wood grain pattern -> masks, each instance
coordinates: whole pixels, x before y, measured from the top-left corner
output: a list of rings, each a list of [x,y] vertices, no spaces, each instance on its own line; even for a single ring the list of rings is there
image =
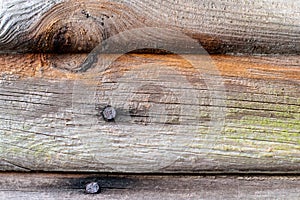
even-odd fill
[[[300,48],[300,4],[299,0],[261,0],[249,1],[225,0],[204,0],[200,1],[190,0],[177,0],[173,1],[167,0],[154,0],[150,1],[142,0],[90,0],[86,1],[78,0],[55,0],[49,1],[35,0],[31,1],[14,0],[10,1],[1,1],[2,5],[0,12],[0,52],[27,52],[31,51],[42,52],[89,52],[102,41],[117,33],[135,28],[148,27],[164,27],[178,30],[199,41],[206,50],[211,53],[262,53],[299,54]]]
[[[172,199],[264,199],[286,199],[295,200],[299,199],[300,185],[300,178],[288,176],[273,176],[269,177],[265,176],[159,176],[115,175],[83,174],[29,174],[5,173],[0,175],[0,199],[17,199],[21,200],[42,199],[113,199],[123,200],[148,199],[161,199],[165,200]],[[89,195],[84,192],[85,185],[90,182],[98,182],[102,188],[102,193],[94,195]]]
[[[97,71],[97,67],[82,73],[75,73],[71,70],[84,60],[85,54],[37,54],[15,55],[8,54],[0,56],[0,119],[0,170],[51,171],[143,172],[274,172],[300,172],[300,79],[299,56],[274,55],[270,56],[211,56],[212,68],[207,68],[207,62],[201,72],[180,56],[175,55],[127,54],[121,56],[104,71]],[[114,123],[105,122],[99,113],[104,106],[110,104],[117,109],[117,117]],[[215,88],[224,90],[218,92],[219,96],[214,96]],[[216,80],[222,80],[223,87],[215,86],[221,83]]]

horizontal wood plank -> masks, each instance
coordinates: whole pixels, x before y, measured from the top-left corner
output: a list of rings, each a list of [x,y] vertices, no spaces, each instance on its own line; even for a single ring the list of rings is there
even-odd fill
[[[300,187],[300,178],[291,176],[284,177],[282,176],[273,176],[269,177],[265,176],[154,176],[120,175],[79,174],[27,174],[5,173],[0,175],[0,199],[24,199],[28,200],[35,199],[114,199],[122,200],[129,199],[212,199],[289,199],[294,200],[299,199]],[[91,182],[97,182],[102,188],[102,193],[91,195],[85,193],[85,185]]]
[[[191,0],[154,0],[150,1],[144,0],[54,0],[50,1],[36,0],[29,1],[17,0],[1,1],[0,16],[0,52],[27,52],[31,51],[42,52],[89,52],[104,40],[123,31],[146,27],[158,27],[178,30],[199,41],[205,49],[211,53],[262,53],[299,54],[300,50],[300,5],[299,0],[258,0],[248,1],[226,0],[203,0],[199,1]],[[169,41],[177,40],[170,36]]]
[[[125,54],[119,57],[108,66],[103,67],[101,58],[88,71],[78,73],[74,71],[87,56],[83,54],[36,54],[14,55],[0,55],[0,170],[47,171],[143,172],[188,172],[192,173],[205,172],[300,172],[300,79],[299,56],[221,56],[215,55],[208,58],[203,55],[196,55],[199,66],[192,66],[194,57],[190,54],[190,62],[178,55]],[[118,112],[114,122],[106,122],[99,113],[107,105],[113,106]],[[103,58],[107,59],[114,55],[107,55]]]

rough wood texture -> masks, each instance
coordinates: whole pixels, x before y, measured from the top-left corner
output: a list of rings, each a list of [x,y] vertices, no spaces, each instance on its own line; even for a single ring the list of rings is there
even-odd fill
[[[83,54],[58,55],[50,54],[9,55],[0,56],[0,75],[0,170],[84,171],[143,172],[258,172],[300,172],[300,79],[299,56],[211,56],[211,63],[200,55],[195,56],[204,62],[197,67],[193,66],[182,57],[175,55],[127,54],[117,58],[109,67],[98,69],[104,59],[98,59],[93,68],[79,74],[73,71],[87,56]],[[115,122],[105,122],[100,115],[101,109],[108,104],[114,106],[118,112]],[[114,55],[100,55],[105,59]]]
[[[273,176],[269,177],[263,176],[191,176],[156,176],[116,175],[78,174],[80,175],[70,174],[9,174],[5,173],[0,175],[0,199],[16,199],[20,200],[43,199],[113,199],[121,200],[149,199],[164,199],[162,200],[173,199],[281,199],[298,200],[300,197],[300,177],[289,177]],[[98,182],[102,188],[102,193],[94,195],[85,194],[84,189],[86,184],[91,182]]]
[[[38,0],[27,1],[19,0],[10,1],[1,1],[0,16],[0,48],[1,52],[13,51],[26,52],[31,51],[46,52],[89,52],[101,42],[109,37],[125,30],[144,27],[160,27],[176,29],[181,31],[197,40],[211,53],[285,53],[300,54],[300,0],[255,0],[251,1],[225,0],[177,0],[173,1],[169,0],[90,0],[86,1],[76,0],[54,0],[50,1]]]

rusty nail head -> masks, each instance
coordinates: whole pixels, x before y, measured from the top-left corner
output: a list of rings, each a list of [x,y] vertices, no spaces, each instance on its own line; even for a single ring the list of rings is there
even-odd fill
[[[92,182],[86,185],[86,193],[91,194],[96,194],[101,192],[101,190],[99,184],[96,182]]]
[[[103,109],[101,113],[104,119],[104,120],[109,121],[114,121],[114,120],[116,116],[116,111],[113,107],[108,105],[109,106],[107,106]]]

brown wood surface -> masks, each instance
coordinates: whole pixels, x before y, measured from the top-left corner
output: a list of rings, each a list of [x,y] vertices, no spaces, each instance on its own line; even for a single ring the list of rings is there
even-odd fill
[[[107,172],[187,172],[191,173],[204,172],[283,172],[288,173],[300,171],[300,81],[299,56],[286,55],[244,56],[228,56],[216,55],[208,57],[204,55],[196,55],[197,59],[204,62],[197,67],[193,66],[184,58],[177,55],[130,54],[122,55],[105,68],[101,68],[103,59],[98,59],[91,68],[79,73],[75,70],[88,55],[82,54],[9,54],[0,56],[0,103],[0,170],[88,171]],[[114,123],[105,122],[99,114],[102,108],[109,104],[117,108],[117,117]],[[115,55],[100,56],[106,59]],[[188,55],[192,60],[194,55]]]
[[[157,0],[75,0],[29,1],[13,0],[0,2],[0,170],[41,171],[151,172],[185,172],[189,173],[208,172],[267,172],[298,173],[300,169],[300,25],[299,0],[268,0],[264,1],[208,0],[199,1],[187,0],[165,1]],[[107,104],[117,109],[117,116],[114,122],[105,122],[100,113]],[[221,53],[224,55],[209,55],[207,53]],[[148,52],[156,54],[142,54]]]
[[[20,200],[43,199],[114,199],[118,200],[153,199],[161,199],[165,200],[170,199],[249,199],[283,199],[296,200],[300,198],[300,180],[299,176],[294,177],[288,176],[273,176],[269,177],[265,176],[152,176],[122,175],[76,174],[29,174],[7,173],[2,173],[0,176],[0,199],[16,199]],[[85,193],[85,185],[91,182],[97,182],[102,188],[102,193],[93,195]]]
[[[36,0],[28,1],[16,0],[1,1],[0,14],[0,52],[14,51],[25,52],[31,51],[44,52],[88,52],[95,48],[102,41],[120,32],[137,28],[150,27],[158,27],[178,30],[199,41],[204,48],[211,53],[263,53],[300,54],[300,27],[299,0],[255,0],[249,1],[227,0],[203,0],[199,1],[191,0],[154,0],[150,1],[146,0],[54,0],[50,1]],[[176,38],[169,37],[169,41],[175,43]]]

